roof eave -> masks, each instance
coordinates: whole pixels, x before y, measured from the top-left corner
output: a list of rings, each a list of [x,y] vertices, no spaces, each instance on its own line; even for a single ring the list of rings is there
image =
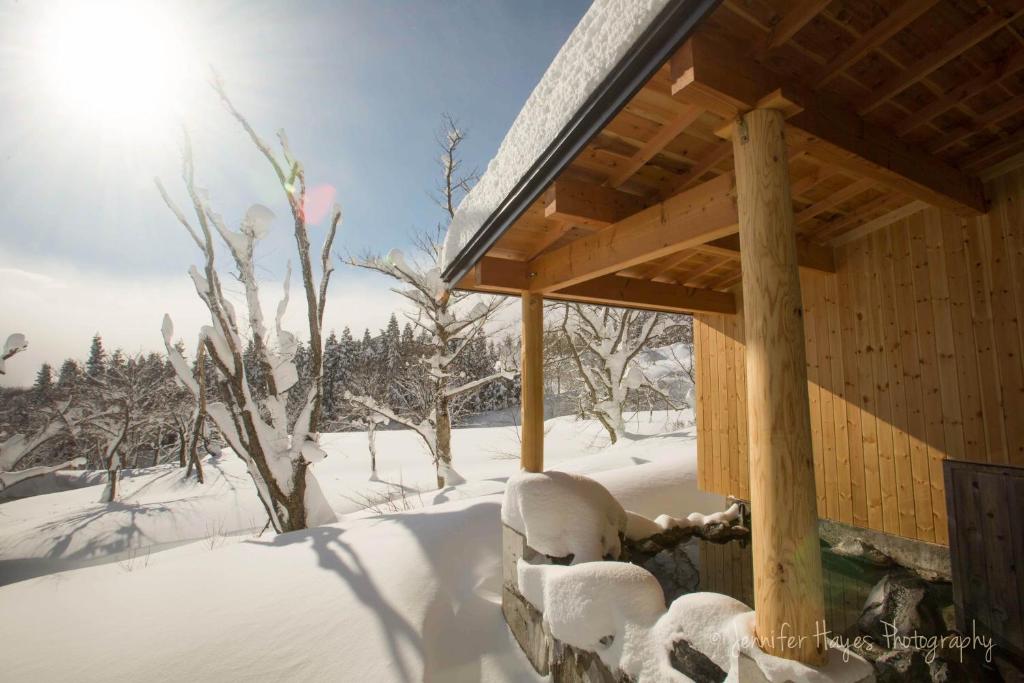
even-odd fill
[[[460,281],[523,213],[562,172],[576,156],[621,110],[633,96],[684,42],[701,22],[720,4],[721,0],[674,0],[666,6],[580,108],[489,217],[445,268],[441,276],[448,284]]]

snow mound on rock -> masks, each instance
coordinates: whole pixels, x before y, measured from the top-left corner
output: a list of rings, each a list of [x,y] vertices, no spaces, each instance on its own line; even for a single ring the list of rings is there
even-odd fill
[[[691,513],[684,518],[679,518],[664,514],[660,515],[653,520],[632,512],[627,512],[628,520],[625,536],[631,540],[640,540],[671,529],[682,528],[686,529],[703,527],[715,523],[730,523],[740,518],[739,504],[733,504],[726,510],[720,512],[705,514],[698,512]]]
[[[754,628],[755,614],[747,605],[729,596],[707,592],[685,594],[675,599],[653,629],[652,638],[669,646],[680,640],[685,640],[733,677],[738,670],[738,661],[741,654],[753,659],[768,681],[805,681],[809,683],[852,683],[862,680],[874,671],[872,666],[861,657],[835,645],[829,647],[827,663],[822,667],[813,667],[767,654],[758,646]]]
[[[627,526],[627,515],[623,508],[604,486],[583,475],[553,471],[542,473],[520,473],[510,478],[506,487],[502,511],[502,520],[504,524],[522,534],[531,548],[551,557],[573,556],[573,564],[598,561],[609,556],[617,558],[621,552],[620,533],[625,533]]]
[[[689,679],[672,670],[669,664],[667,648],[659,647],[650,636],[651,630],[665,611],[664,594],[656,578],[642,567],[622,562],[592,562],[574,566],[532,565],[520,560],[518,566],[519,588],[525,598],[542,612],[552,635],[564,643],[596,653],[611,670],[620,669],[642,683],[646,681],[685,681]]]

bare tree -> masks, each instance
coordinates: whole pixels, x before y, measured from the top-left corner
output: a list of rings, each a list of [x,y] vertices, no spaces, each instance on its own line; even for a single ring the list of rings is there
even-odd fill
[[[221,100],[270,165],[289,204],[305,299],[310,346],[310,381],[299,415],[290,429],[287,413],[288,395],[299,379],[293,359],[298,339],[281,325],[289,300],[290,263],[284,280],[284,296],[277,308],[273,343],[267,330],[262,312],[254,256],[255,244],[266,234],[273,216],[268,208],[254,204],[247,212],[238,231],[230,230],[195,185],[191,148],[186,134],[183,149],[183,181],[195,215],[195,225],[174,203],[160,182],[156,182],[165,202],[200,250],[204,260],[202,271],[194,266],[190,273],[199,296],[211,314],[211,324],[202,328],[199,338],[224,382],[226,401],[207,403],[206,412],[230,446],[246,463],[274,529],[280,533],[336,521],[335,515],[328,505],[310,466],[326,456],[318,444],[322,389],[322,324],[329,278],[333,269],[330,254],[341,216],[339,207],[334,207],[320,257],[322,275],[318,286],[315,281],[305,212],[306,182],[302,165],[293,157],[283,130],[278,133],[282,158],[263,140],[230,101],[219,79],[213,85]],[[249,330],[266,383],[266,398],[257,401],[246,377],[243,361],[243,326],[224,293],[215,262],[214,231],[220,237],[235,263],[237,280],[243,285]],[[173,325],[169,316],[164,316],[163,334],[167,351],[178,377],[199,398],[202,390],[172,342]]]
[[[486,333],[486,325],[505,303],[498,297],[479,298],[474,306],[461,305],[469,295],[448,289],[441,277],[441,252],[444,224],[438,224],[435,231],[422,233],[413,237],[420,257],[410,262],[400,250],[393,250],[385,257],[368,255],[360,259],[349,259],[348,264],[384,273],[401,284],[393,290],[415,305],[415,313],[406,317],[418,328],[427,333],[432,354],[425,358],[426,372],[407,379],[406,393],[418,399],[402,409],[381,404],[368,395],[346,394],[348,400],[416,431],[425,443],[436,467],[438,488],[463,481],[452,466],[451,435],[453,402],[499,378],[511,379],[515,373],[504,367],[487,376],[459,385],[452,365],[475,338]],[[434,199],[451,220],[462,195],[469,190],[476,177],[475,173],[461,174],[458,149],[465,137],[452,117],[445,115],[437,140],[442,152],[440,159],[441,182]]]
[[[633,310],[565,303],[557,305],[563,308],[561,331],[566,341],[565,347],[578,372],[583,390],[580,395],[581,412],[591,415],[599,421],[608,433],[611,443],[616,443],[625,433],[625,421],[623,411],[628,395],[641,389],[656,394],[670,406],[670,400],[649,381],[635,361],[636,356],[647,347],[651,339],[657,335],[665,320],[660,314]]]
[[[81,456],[54,465],[33,467],[15,471],[16,467],[39,447],[46,443],[75,429],[77,425],[77,415],[72,417],[68,402],[61,404],[50,410],[44,425],[32,435],[14,434],[6,437],[0,444],[0,490],[27,479],[68,468],[84,466],[87,460]],[[0,355],[0,374],[4,374],[4,362],[27,348],[28,344],[24,335],[16,333],[9,336]]]

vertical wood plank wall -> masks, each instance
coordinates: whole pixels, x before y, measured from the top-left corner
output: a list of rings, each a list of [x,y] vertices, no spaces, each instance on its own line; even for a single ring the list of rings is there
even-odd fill
[[[1024,168],[991,181],[986,188],[993,207],[984,218],[965,219],[930,208],[836,250],[836,275],[805,271],[801,273],[818,511],[821,517],[935,543],[948,544],[942,461],[947,458],[1024,466]],[[697,389],[699,482],[703,490],[749,498],[742,306],[736,316],[702,314],[694,318]]]

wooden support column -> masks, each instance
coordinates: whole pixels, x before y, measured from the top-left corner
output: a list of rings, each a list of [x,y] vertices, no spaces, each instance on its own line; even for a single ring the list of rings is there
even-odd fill
[[[521,295],[522,306],[521,361],[521,423],[522,427],[521,448],[521,469],[530,472],[543,472],[544,406],[543,365],[543,296],[539,294],[523,291]]]
[[[741,116],[733,136],[740,232],[745,331],[747,404],[756,621],[756,632],[762,647],[767,653],[813,665],[825,663],[825,643],[814,635],[824,626],[824,598],[818,533],[800,284],[782,112],[769,109],[756,109]]]

